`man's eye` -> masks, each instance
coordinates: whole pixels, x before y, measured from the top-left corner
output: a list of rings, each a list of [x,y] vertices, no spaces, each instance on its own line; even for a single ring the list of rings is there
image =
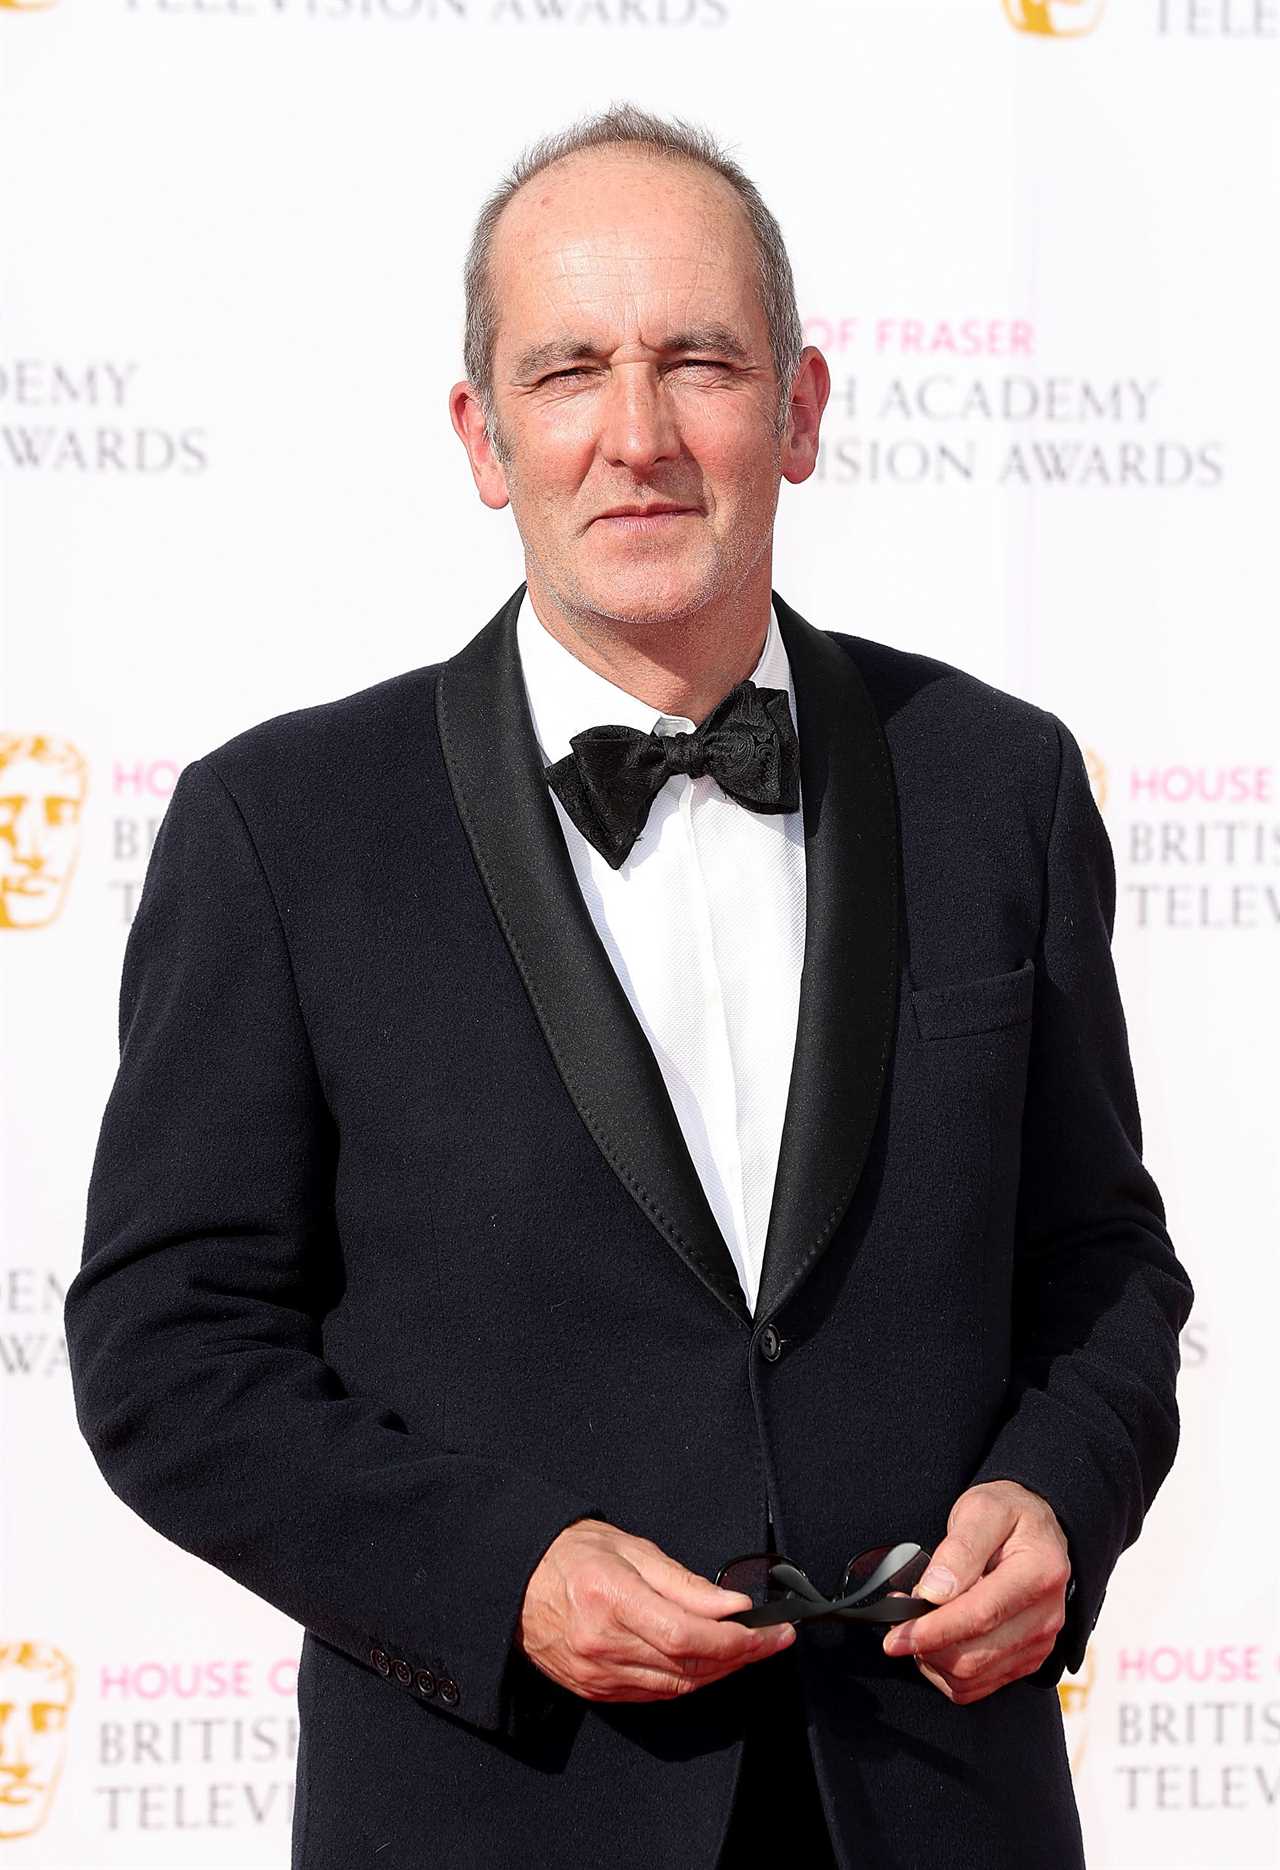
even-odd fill
[[[704,358],[687,358],[678,360],[677,368],[689,367],[700,368],[724,368],[723,360]],[[545,383],[587,374],[585,367],[571,367],[564,370],[554,373],[541,380]]]

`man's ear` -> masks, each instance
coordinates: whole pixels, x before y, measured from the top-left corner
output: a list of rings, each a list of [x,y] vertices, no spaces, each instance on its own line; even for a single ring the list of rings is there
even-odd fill
[[[803,349],[793,383],[788,414],[788,425],[781,452],[781,471],[788,482],[799,483],[808,478],[816,465],[821,417],[830,393],[831,383],[829,368],[821,351],[811,344]]]
[[[482,501],[492,509],[500,509],[510,502],[504,469],[494,454],[485,426],[483,411],[478,395],[468,379],[454,384],[449,394],[449,411],[452,424],[467,451],[473,478]]]

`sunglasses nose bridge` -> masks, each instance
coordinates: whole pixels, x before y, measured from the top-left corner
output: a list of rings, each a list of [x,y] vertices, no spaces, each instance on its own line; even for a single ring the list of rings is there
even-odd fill
[[[771,1581],[814,1603],[824,1603],[828,1601],[814,1585],[805,1572],[789,1561],[781,1560],[772,1566],[770,1572]]]
[[[890,1547],[870,1548],[849,1561],[842,1581],[841,1596],[864,1595],[882,1588],[891,1581],[903,1588],[913,1587],[930,1562],[930,1553],[913,1541],[904,1541]]]

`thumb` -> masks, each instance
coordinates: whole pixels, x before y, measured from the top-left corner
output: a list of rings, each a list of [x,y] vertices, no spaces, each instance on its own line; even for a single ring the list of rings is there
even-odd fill
[[[929,1565],[913,1591],[913,1595],[923,1597],[935,1604],[946,1603],[974,1584],[984,1574],[985,1558],[963,1534],[949,1533],[936,1547]]]
[[[945,1560],[945,1555],[940,1559],[937,1554],[913,1589],[912,1596],[925,1598],[935,1604],[943,1604],[955,1596],[960,1588],[957,1574]]]

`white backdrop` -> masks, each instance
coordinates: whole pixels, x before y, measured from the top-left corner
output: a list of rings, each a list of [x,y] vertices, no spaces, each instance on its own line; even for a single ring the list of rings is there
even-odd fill
[[[5,1077],[0,1342],[3,1478],[0,1657],[0,1853],[12,1866],[283,1866],[289,1859],[298,1627],[154,1533],[108,1492],[76,1430],[61,1331],[62,1294],[80,1259],[87,1173],[116,1059],[116,999],[123,942],[155,829],[180,766],[249,724],[451,654],[486,621],[524,572],[511,516],[480,505],[445,406],[461,367],[461,262],[478,202],[528,140],[620,97],[708,123],[752,173],[784,226],[807,330],[834,372],[821,472],[781,495],[773,583],[813,622],[940,655],[1060,713],[1087,749],[1118,863],[1116,943],[1150,1162],[1199,1296],[1183,1337],[1183,1447],[1138,1545],[1121,1559],[1083,1671],[1060,1685],[1092,1870],[1280,1864],[1280,1605],[1274,1387],[1280,1156],[1276,1149],[1280,855],[1274,347],[1280,326],[1280,0],[331,0],[0,0],[0,507],[5,658],[0,722],[0,941]]]

